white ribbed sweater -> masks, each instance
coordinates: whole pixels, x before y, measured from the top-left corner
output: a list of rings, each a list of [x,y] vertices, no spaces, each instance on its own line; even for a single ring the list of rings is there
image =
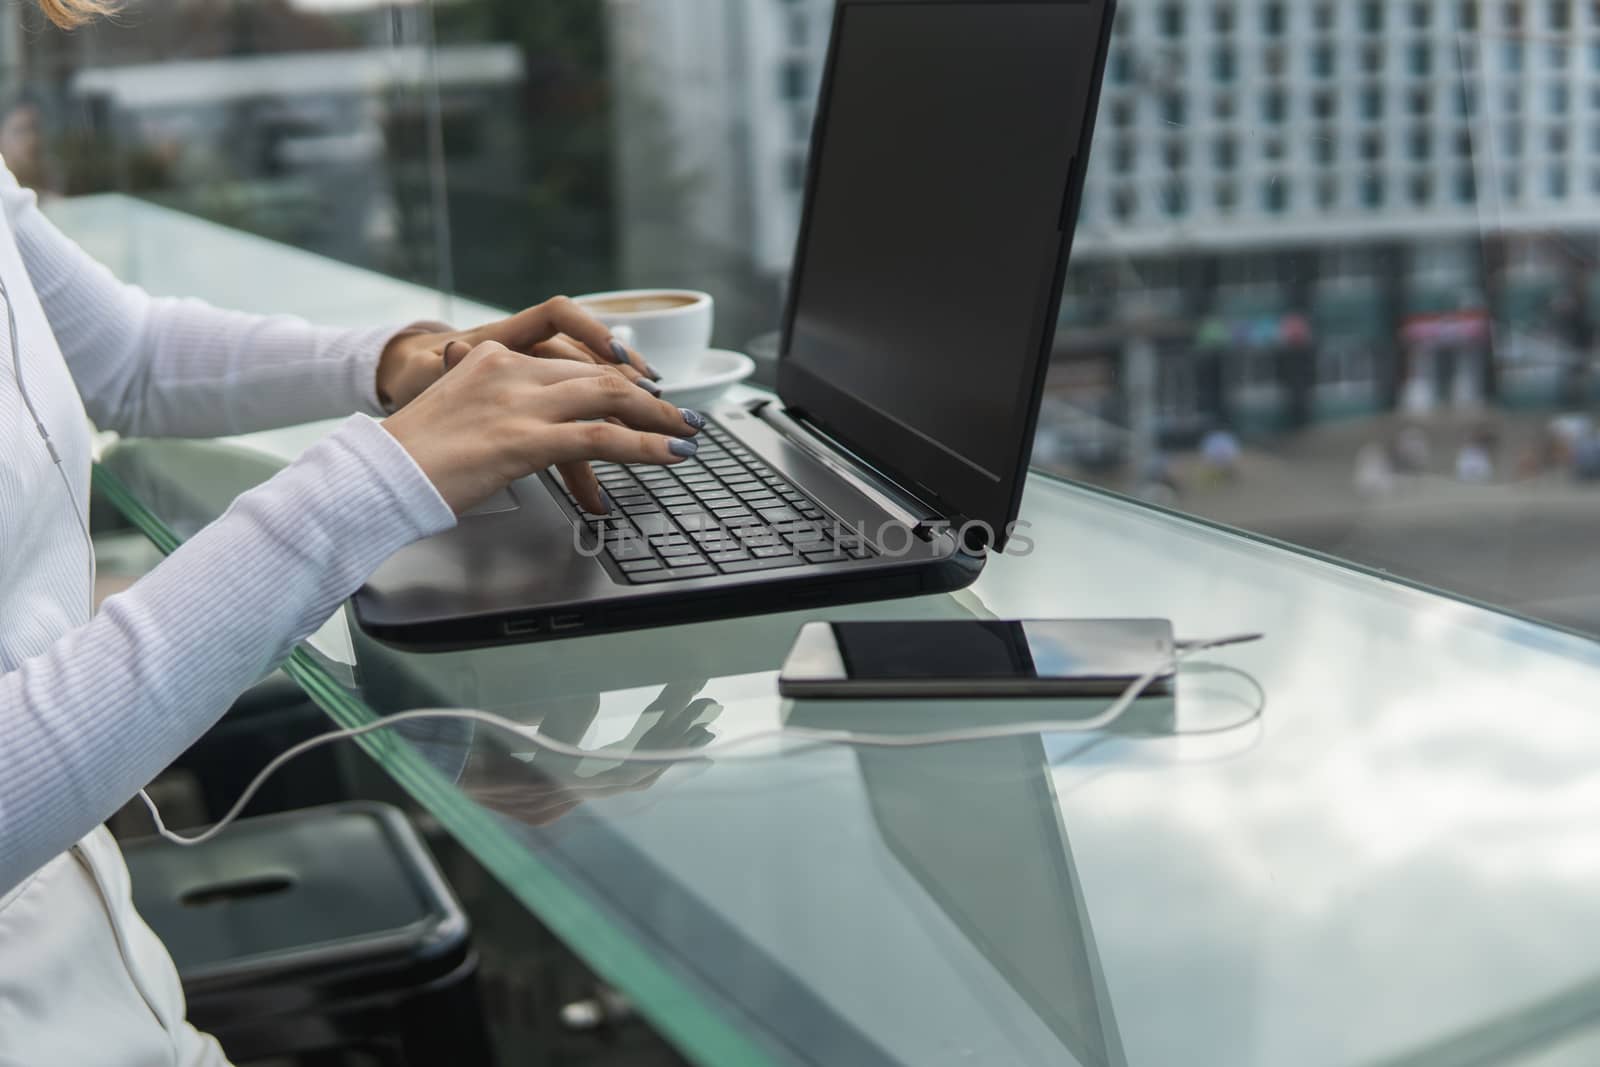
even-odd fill
[[[0,902],[34,872],[90,832],[207,730],[235,698],[334,612],[380,562],[406,543],[450,527],[455,517],[405,451],[371,418],[359,414],[268,483],[242,496],[227,513],[91,619],[87,553],[65,489],[22,404],[4,331],[0,330]],[[394,329],[357,331],[317,328],[299,320],[228,313],[191,301],[159,299],[119,282],[55,229],[7,171],[0,175],[0,271],[15,305],[24,377],[82,503],[87,500],[90,459],[85,410],[100,427],[137,435],[210,436],[377,410],[376,360]]]

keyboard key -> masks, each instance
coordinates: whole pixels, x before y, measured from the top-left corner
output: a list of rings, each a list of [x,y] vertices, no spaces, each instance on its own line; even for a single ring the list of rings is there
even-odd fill
[[[798,522],[802,518],[798,512],[787,506],[777,506],[779,507],[760,508],[756,510],[766,522],[772,525]]]
[[[627,539],[625,540],[609,540],[605,543],[607,552],[612,558],[620,563],[625,561],[652,558],[652,552],[646,543],[637,539]]]
[[[634,520],[641,534],[646,538],[650,538],[665,534],[678,532],[678,526],[668,517],[659,513],[651,515],[634,515]]]
[[[794,554],[791,548],[784,544],[766,545],[751,545],[747,543],[746,547],[752,557],[759,559],[767,559],[793,556]]]
[[[626,575],[629,581],[638,584],[651,584],[663,582],[715,576],[718,572],[709,564],[677,570],[658,570]]]
[[[720,564],[751,559],[752,558],[748,552],[742,551],[727,551],[725,552],[711,552],[708,557],[715,563]]]
[[[837,546],[829,546],[825,548],[816,548],[804,551],[803,555],[807,562],[816,563],[838,562],[849,558],[846,553]]]
[[[667,561],[672,566],[671,560],[676,557],[697,557],[701,554],[695,546],[688,544],[673,544],[656,547],[656,552]]]
[[[797,566],[801,563],[801,559],[791,556],[780,558],[757,558],[748,560],[723,563],[717,565],[724,573],[734,574],[773,570]]]
[[[658,560],[652,557],[633,560],[619,561],[618,565],[623,572],[633,574],[647,571],[664,569],[663,564]]]
[[[697,551],[694,555],[676,556],[664,556],[663,559],[669,569],[679,570],[691,568],[703,561]]]
[[[790,543],[800,547],[804,550],[808,546],[825,545],[829,543],[825,534],[815,527],[803,526],[801,527],[782,531],[782,536]]]

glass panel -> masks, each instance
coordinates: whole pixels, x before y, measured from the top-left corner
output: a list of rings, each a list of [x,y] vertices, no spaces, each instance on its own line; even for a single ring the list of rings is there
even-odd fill
[[[44,204],[75,234],[92,231],[89,247],[124,278],[167,290],[182,248],[160,224],[134,228],[113,194],[131,195],[231,229],[242,230],[336,260],[450,291],[447,231],[437,195],[441,94],[434,91],[436,66],[442,84],[503,92],[516,70],[505,50],[477,56],[436,55],[431,48],[430,10],[421,0],[376,5],[329,0],[209,0],[180,4],[156,0],[129,0],[118,15],[65,33],[48,23],[31,3],[18,5],[1,32],[5,96],[0,121],[0,153],[21,182],[38,190]],[[251,308],[249,272],[241,272],[233,305]],[[437,316],[450,310],[435,300],[417,307],[414,316]]]
[[[1589,632],[1600,632],[1600,574],[1591,567],[1586,522],[1600,468],[1592,361],[1600,238],[1600,15],[1591,3],[1486,4],[1433,0],[1403,4],[1244,3],[1245,16],[1174,43],[1134,0],[1123,4],[1117,47],[1131,65],[1179,47],[1202,59],[1225,50],[1239,75],[1191,61],[1180,90],[1199,106],[1181,123],[1152,118],[1171,86],[1155,81],[1108,84],[1035,457],[1040,467]],[[1286,52],[1250,12],[1287,19],[1280,32],[1299,46]]]

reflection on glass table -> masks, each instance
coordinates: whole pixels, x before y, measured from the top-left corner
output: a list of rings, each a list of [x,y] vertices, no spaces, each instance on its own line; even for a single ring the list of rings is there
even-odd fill
[[[1600,650],[1572,636],[1088,491],[1035,477],[1023,503],[1037,553],[994,560],[969,593],[429,657],[390,649],[336,620],[290,666],[341,727],[427,706],[484,709],[593,749],[704,745],[714,759],[662,769],[619,765],[610,751],[579,761],[550,758],[523,736],[460,724],[362,739],[375,759],[542,920],[696,1063],[1069,1063],[1305,1065],[1594,1062],[1591,1004],[1600,993],[1600,923],[1589,874],[1600,867],[1590,783],[1600,759]],[[1167,617],[1183,637],[1263,630],[1267,639],[1184,666],[1173,702],[1144,705],[1115,732],[1050,734],[1037,742],[902,753],[771,745],[764,758],[715,759],[716,743],[794,723],[904,732],[1006,720],[1020,705],[956,701],[797,705],[777,698],[774,675],[801,624],[819,614],[831,619]],[[234,443],[123,441],[103,455],[100,483],[157,538],[198,527],[293,454],[282,436]]]

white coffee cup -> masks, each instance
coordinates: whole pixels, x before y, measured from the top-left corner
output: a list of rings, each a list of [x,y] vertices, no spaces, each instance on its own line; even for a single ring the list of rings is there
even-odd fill
[[[640,354],[665,379],[687,379],[711,343],[714,324],[714,300],[709,294],[697,291],[669,289],[634,289],[591,294],[575,298],[584,309],[611,328],[616,339]]]

